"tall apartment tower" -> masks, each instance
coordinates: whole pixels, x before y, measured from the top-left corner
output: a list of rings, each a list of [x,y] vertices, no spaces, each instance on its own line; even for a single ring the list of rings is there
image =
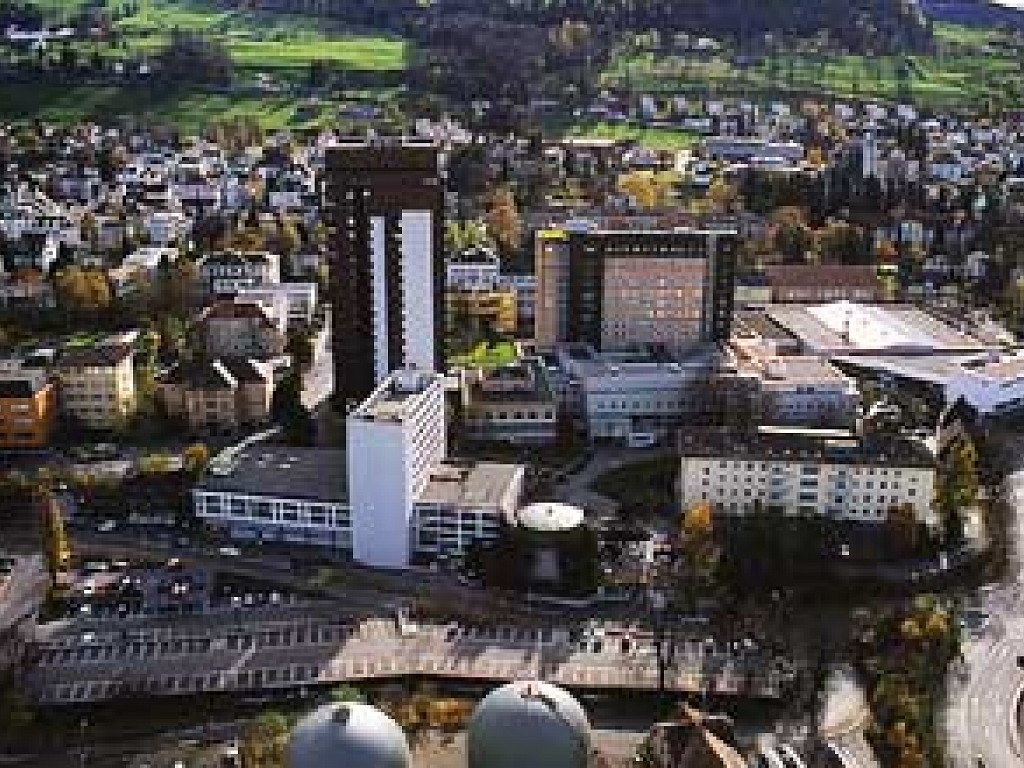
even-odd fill
[[[356,561],[377,567],[402,568],[409,564],[409,554],[413,549],[413,503],[430,479],[431,468],[443,460],[446,453],[446,430],[444,389],[441,375],[406,368],[387,376],[368,398],[347,416],[348,486],[353,522],[353,554]]]
[[[330,254],[335,392],[347,409],[366,398],[389,373],[397,369],[415,368],[427,371],[441,370],[443,358],[443,194],[438,151],[434,144],[401,142],[397,140],[371,140],[337,144],[327,150],[324,184],[325,210],[331,234]]]
[[[712,230],[681,228],[609,230],[575,221],[565,227],[538,232],[535,255],[537,281],[536,338],[541,347],[561,342],[585,342],[605,351],[645,345],[660,347],[670,353],[682,353],[697,343],[729,339],[731,324],[738,238],[735,230]]]

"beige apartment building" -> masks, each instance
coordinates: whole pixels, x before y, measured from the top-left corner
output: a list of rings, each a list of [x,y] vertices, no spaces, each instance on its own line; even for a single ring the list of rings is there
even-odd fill
[[[167,416],[184,424],[192,432],[235,432],[241,428],[262,425],[269,419],[270,405],[273,389],[271,373],[260,362],[244,359],[225,359],[221,360],[204,360],[179,364],[161,384],[159,391]]]
[[[60,384],[60,405],[62,413],[89,429],[106,430],[123,428],[137,408],[132,349],[128,344],[113,343],[67,350],[59,358],[56,371]]]
[[[921,443],[886,435],[860,436],[838,430],[763,427],[745,432],[719,430],[684,434],[681,438],[680,493],[684,508],[706,501],[719,513],[750,514],[759,509],[790,515],[818,515],[829,519],[885,522],[890,508],[911,505],[920,521],[935,526],[938,520],[932,508],[936,470],[934,457]]]

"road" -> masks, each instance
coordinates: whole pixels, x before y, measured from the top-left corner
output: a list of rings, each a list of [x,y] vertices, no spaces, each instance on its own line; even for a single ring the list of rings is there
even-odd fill
[[[20,557],[8,579],[0,587],[0,630],[6,629],[35,614],[44,600],[49,579],[40,556]]]
[[[1024,551],[1024,470],[1018,470],[1006,479],[1007,495],[1015,514],[1010,534],[1012,539],[1011,572],[1007,583],[985,592],[982,604],[992,617],[990,626],[977,637],[967,639],[964,644],[964,659],[952,670],[950,699],[946,727],[950,757],[954,768],[1016,768],[1024,764],[1024,752],[1021,747],[1021,724],[1018,712],[1024,690],[1024,671],[1017,662],[1024,654]]]

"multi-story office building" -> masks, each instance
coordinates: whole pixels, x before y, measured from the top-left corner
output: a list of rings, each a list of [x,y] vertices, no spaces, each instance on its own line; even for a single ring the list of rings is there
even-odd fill
[[[229,451],[214,460],[207,475],[192,492],[197,516],[238,538],[310,544],[329,548],[373,567],[406,568],[417,556],[425,559],[465,554],[474,541],[494,541],[504,523],[513,519],[521,498],[524,474],[523,466],[445,459],[444,389],[439,375],[405,369],[387,378],[348,418],[347,451],[269,447],[256,444]]]
[[[931,452],[919,443],[893,436],[858,436],[846,431],[769,427],[743,432],[724,430],[684,434],[680,439],[681,461],[680,484],[682,505],[689,506],[706,501],[721,513],[748,514],[760,509],[791,515],[820,515],[831,519],[882,522],[893,507],[910,505],[920,521],[932,525],[937,522],[932,507],[935,478],[935,460]]]
[[[119,342],[68,350],[61,355],[57,363],[56,372],[60,382],[60,403],[63,413],[73,418],[84,427],[103,430],[123,428],[136,409],[136,396],[132,348]]]
[[[473,541],[490,542],[497,538],[502,526],[513,519],[520,505],[525,471],[524,466],[492,463],[449,461],[434,467],[427,483],[413,505],[414,552],[424,558],[464,555]]]
[[[488,371],[477,369],[463,371],[461,385],[463,425],[466,436],[475,440],[503,442],[518,444],[553,444],[557,438],[558,416],[557,400],[546,369],[539,359],[532,358]]]
[[[305,448],[255,445],[214,460],[208,473],[192,492],[196,514],[207,523],[224,530],[235,539],[279,541],[322,546],[348,553],[352,548],[352,522],[346,487],[345,452],[337,449]]]
[[[406,368],[387,377],[359,407],[350,413],[347,422],[349,489],[352,506],[358,513],[354,520],[354,557],[361,562],[388,567],[407,566],[412,548],[413,502],[430,480],[431,469],[444,459],[446,450],[445,396],[441,375]]]
[[[324,186],[326,216],[331,227],[331,287],[336,393],[348,406],[368,396],[391,371],[412,366],[424,370],[440,370],[443,358],[444,269],[443,251],[443,193],[438,150],[430,144],[355,142],[334,146],[327,150]]]
[[[36,449],[45,447],[48,443],[56,411],[56,398],[55,387],[44,369],[15,368],[11,370],[0,370],[0,449]]]
[[[538,233],[535,257],[537,281],[536,334],[538,343],[546,347],[562,341],[585,342],[605,351],[648,344],[678,354],[701,342],[728,339],[731,322],[738,234],[733,230],[666,229],[605,230],[589,222],[577,222]]]

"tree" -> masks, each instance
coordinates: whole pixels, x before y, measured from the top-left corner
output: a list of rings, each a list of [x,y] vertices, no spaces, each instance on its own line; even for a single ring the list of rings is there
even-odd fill
[[[281,224],[278,234],[277,241],[277,247],[279,251],[283,256],[288,257],[293,255],[298,252],[302,245],[302,239],[298,229],[294,223],[290,221],[286,221]]]
[[[866,263],[870,255],[867,251],[862,233],[860,229],[845,222],[833,222],[817,233],[817,249],[823,262],[851,264]]]
[[[245,728],[239,746],[243,765],[247,768],[287,768],[287,745],[290,729],[287,718],[281,713],[270,711],[262,714]]]
[[[621,191],[629,196],[636,207],[642,209],[651,209],[657,207],[659,198],[658,190],[652,173],[647,172],[635,171],[624,175],[618,179],[618,186]]]
[[[195,477],[201,475],[209,463],[210,457],[210,453],[208,447],[202,443],[195,443],[185,448],[182,454],[182,465],[184,470],[189,474]]]
[[[37,489],[37,497],[43,513],[44,547],[44,552],[48,570],[52,579],[56,578],[57,574],[66,569],[70,561],[71,554],[70,545],[65,526],[62,511],[58,501],[48,489]]]
[[[97,270],[85,270],[77,266],[71,266],[57,272],[55,276],[54,285],[58,303],[65,312],[71,315],[89,314],[94,315],[108,308],[112,299],[105,274]]]
[[[976,503],[980,482],[978,471],[978,454],[973,442],[969,437],[963,436],[950,446],[944,462],[940,468],[936,501],[940,511],[947,516],[957,515],[964,509]]]
[[[331,701],[337,703],[366,703],[366,698],[358,688],[347,684],[342,684],[331,689],[328,694]]]
[[[279,384],[273,394],[271,404],[271,413],[276,423],[281,426],[284,439],[292,445],[311,445],[315,440],[315,424],[309,411],[302,402],[302,388],[301,375],[294,368]]]
[[[726,213],[731,210],[738,197],[736,187],[720,178],[716,178],[712,183],[708,189],[707,196],[715,211],[721,213]]]
[[[315,358],[315,345],[312,329],[302,323],[289,329],[286,341],[285,352],[291,356],[293,362],[302,373],[306,372],[311,368]]]
[[[676,569],[676,581],[677,587],[685,602],[692,605],[700,594],[712,588],[721,554],[714,537],[713,513],[710,503],[698,503],[686,510],[681,517],[678,539]]]
[[[142,456],[137,460],[137,469],[144,474],[164,474],[171,471],[172,463],[171,459],[166,453],[151,453]]]
[[[910,504],[903,504],[890,507],[887,512],[886,526],[891,540],[897,552],[902,556],[910,555],[917,551],[920,543],[920,525],[917,519],[915,508]]]
[[[491,196],[491,203],[486,216],[486,221],[488,229],[492,234],[498,246],[505,252],[515,251],[519,248],[522,240],[522,225],[514,193],[509,185],[499,185]]]

